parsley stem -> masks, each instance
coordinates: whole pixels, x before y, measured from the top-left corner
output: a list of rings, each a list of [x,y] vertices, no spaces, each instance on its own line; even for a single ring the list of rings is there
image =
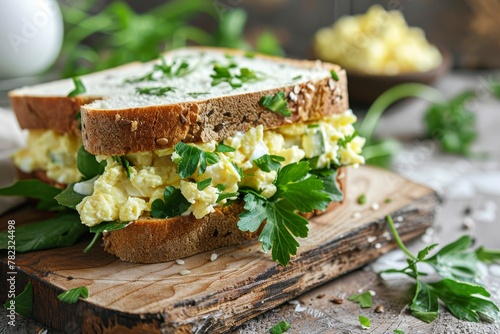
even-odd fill
[[[409,83],[405,84],[401,84],[391,88],[378,97],[368,110],[366,115],[359,129],[359,135],[368,139],[372,137],[374,131],[380,117],[385,109],[395,102],[403,98],[412,97],[419,97],[434,103],[441,104],[445,101],[441,92],[433,87],[427,85],[415,83]]]
[[[92,240],[89,244],[83,251],[85,253],[86,253],[91,250],[97,241],[98,241],[102,234],[103,233],[99,232],[97,234],[96,232]]]
[[[386,220],[397,244],[406,255],[410,258],[415,261],[419,261],[418,260],[406,247],[400,237],[397,231],[391,216],[387,214],[386,219]]]

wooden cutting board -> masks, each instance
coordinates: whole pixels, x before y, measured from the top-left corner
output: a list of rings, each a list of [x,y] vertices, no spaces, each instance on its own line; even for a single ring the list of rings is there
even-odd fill
[[[270,255],[259,252],[260,246],[255,240],[238,247],[228,247],[186,258],[182,266],[173,261],[165,263],[144,265],[122,262],[97,247],[85,255],[82,251],[89,241],[85,239],[71,247],[49,250],[17,255],[17,291],[22,291],[27,281],[33,282],[33,318],[50,327],[70,333],[226,333],[249,319],[275,307],[323,283],[368,263],[395,246],[384,219],[390,213],[396,221],[403,240],[411,239],[423,233],[432,223],[438,198],[429,188],[416,184],[390,172],[370,167],[349,171],[347,202],[333,212],[310,220],[310,236],[302,241],[298,253],[285,268],[272,261]],[[71,305],[59,301],[56,296],[62,292],[83,285],[88,287],[89,297]],[[1,301],[6,301],[6,276],[8,272],[4,254],[2,262]],[[360,205],[355,201],[360,194],[366,194],[366,204]],[[18,225],[24,217],[3,217],[1,222],[6,224],[7,219],[16,218]],[[214,252],[219,256],[214,262],[209,259]],[[377,211],[371,207],[375,202],[381,206]],[[181,270],[189,270],[190,274],[180,275]]]

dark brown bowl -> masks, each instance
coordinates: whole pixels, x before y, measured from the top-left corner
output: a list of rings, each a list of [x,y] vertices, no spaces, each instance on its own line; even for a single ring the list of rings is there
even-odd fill
[[[399,84],[412,82],[417,83],[427,84],[431,85],[447,72],[448,72],[452,64],[451,56],[449,52],[441,48],[440,49],[442,56],[442,62],[438,67],[426,72],[422,72],[408,73],[390,76],[388,75],[374,75],[348,70],[347,71],[349,98],[351,102],[371,103],[384,92],[388,89]]]

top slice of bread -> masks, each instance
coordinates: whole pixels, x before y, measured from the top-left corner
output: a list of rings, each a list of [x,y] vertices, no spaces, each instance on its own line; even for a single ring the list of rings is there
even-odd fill
[[[102,155],[117,155],[161,149],[171,147],[180,142],[206,142],[212,140],[218,141],[261,124],[267,129],[296,122],[311,121],[346,110],[348,105],[345,71],[336,65],[314,61],[303,61],[256,55],[250,58],[240,51],[214,48],[185,48],[163,54],[166,63],[171,64],[176,60],[184,60],[196,69],[184,76],[129,83],[125,80],[141,77],[150,72],[157,61],[146,63],[133,63],[113,69],[81,77],[88,92],[75,98],[65,97],[73,88],[73,83],[68,79],[37,86],[23,88],[10,92],[11,103],[22,127],[32,129],[53,129],[60,132],[74,131],[77,126],[75,115],[81,108],[82,134],[85,147],[90,153]],[[225,82],[212,86],[213,63],[224,65],[235,63],[238,69],[247,68],[256,72],[263,80],[243,83],[241,87],[235,89]],[[291,116],[285,117],[258,104],[262,96],[275,94],[280,91],[285,93]],[[160,96],[139,94],[137,88],[172,87],[172,90]],[[339,80],[334,82],[330,72],[336,70]]]

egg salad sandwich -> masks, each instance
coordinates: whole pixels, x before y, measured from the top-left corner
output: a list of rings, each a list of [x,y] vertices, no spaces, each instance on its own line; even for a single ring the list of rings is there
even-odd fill
[[[162,54],[159,60],[147,63],[134,63],[98,73],[10,91],[11,103],[22,128],[30,130],[27,146],[16,153],[13,160],[23,177],[35,177],[63,189],[56,197],[59,204],[77,211],[81,222],[99,237],[102,233],[104,249],[125,261],[148,263],[168,261],[225,246],[239,244],[257,236],[265,251],[272,251],[273,259],[285,266],[300,245],[297,239],[308,236],[308,218],[333,209],[342,200],[346,185],[346,166],[363,164],[361,150],[364,143],[353,127],[356,118],[348,106],[345,71],[336,65],[314,61],[291,60],[216,48],[185,48]]]

